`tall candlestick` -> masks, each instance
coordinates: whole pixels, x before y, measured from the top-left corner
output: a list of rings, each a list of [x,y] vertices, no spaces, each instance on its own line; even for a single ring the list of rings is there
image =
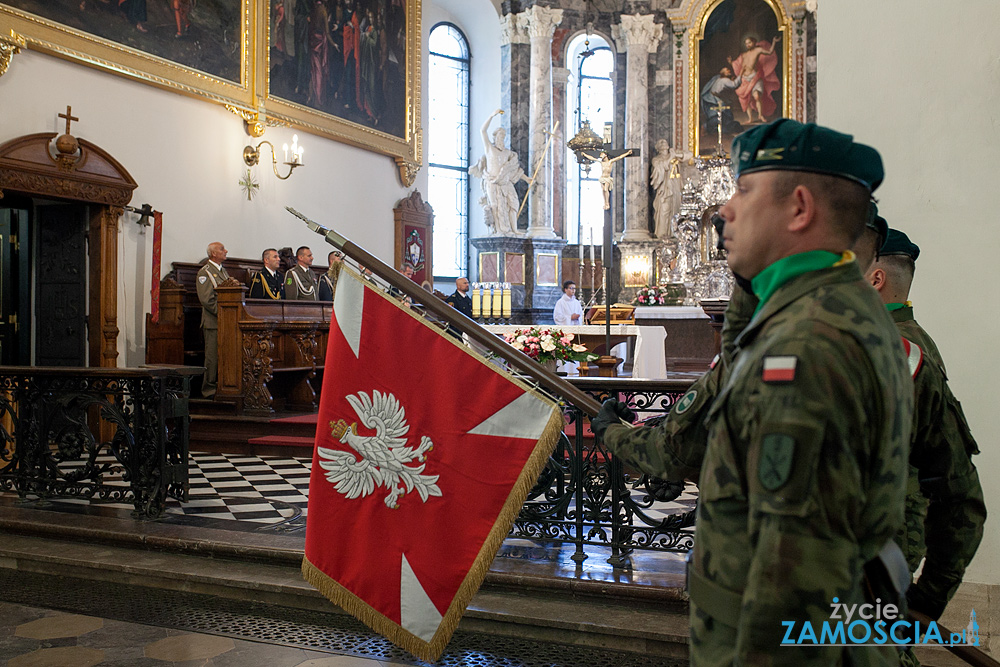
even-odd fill
[[[511,287],[510,283],[503,283],[501,317],[508,320],[511,316],[512,306],[512,300]]]
[[[482,311],[483,317],[487,319],[492,318],[492,285],[489,283],[484,284],[482,303]]]
[[[474,283],[471,290],[472,308],[472,319],[479,319],[481,312],[481,291],[479,283]]]

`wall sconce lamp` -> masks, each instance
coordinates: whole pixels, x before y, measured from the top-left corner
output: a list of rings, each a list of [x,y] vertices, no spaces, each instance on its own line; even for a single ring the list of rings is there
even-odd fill
[[[290,148],[287,143],[283,145],[283,149],[285,157],[284,165],[290,168],[286,176],[281,176],[278,172],[275,147],[272,143],[266,140],[260,142],[256,147],[249,145],[244,148],[243,155],[243,159],[247,166],[253,166],[258,164],[260,159],[260,150],[262,146],[266,144],[271,150],[272,156],[272,166],[275,176],[281,180],[285,180],[289,178],[296,167],[303,165],[302,157],[304,150],[303,146],[298,144],[298,136],[293,134],[293,141]],[[291,156],[289,156],[289,149],[291,149]]]

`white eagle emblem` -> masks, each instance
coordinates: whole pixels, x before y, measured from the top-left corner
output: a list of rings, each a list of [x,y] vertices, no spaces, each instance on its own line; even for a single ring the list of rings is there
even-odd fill
[[[406,446],[409,427],[405,419],[405,410],[393,395],[374,390],[371,400],[365,392],[345,396],[364,426],[375,429],[375,436],[358,436],[356,422],[349,424],[343,419],[330,423],[332,436],[347,444],[360,455],[360,460],[352,452],[319,447],[320,466],[327,471],[326,479],[335,485],[336,490],[350,499],[368,496],[380,485],[390,490],[383,502],[391,509],[398,508],[398,497],[415,489],[425,503],[429,497],[443,495],[436,483],[440,475],[423,475],[425,453],[434,447],[430,437],[422,436],[418,448]],[[405,465],[415,460],[421,463],[412,467]]]

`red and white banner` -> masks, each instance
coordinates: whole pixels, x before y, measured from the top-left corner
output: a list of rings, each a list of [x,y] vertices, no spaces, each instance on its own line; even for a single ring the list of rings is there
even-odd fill
[[[309,495],[303,576],[328,598],[401,647],[426,661],[439,658],[557,441],[563,422],[558,404],[504,372],[345,267],[337,282],[325,367]]]

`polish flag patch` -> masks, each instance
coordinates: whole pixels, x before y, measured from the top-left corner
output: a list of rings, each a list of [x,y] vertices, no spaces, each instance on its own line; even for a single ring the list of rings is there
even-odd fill
[[[771,356],[764,358],[762,380],[765,382],[789,382],[794,380],[795,376],[797,361],[797,357],[793,356]]]

